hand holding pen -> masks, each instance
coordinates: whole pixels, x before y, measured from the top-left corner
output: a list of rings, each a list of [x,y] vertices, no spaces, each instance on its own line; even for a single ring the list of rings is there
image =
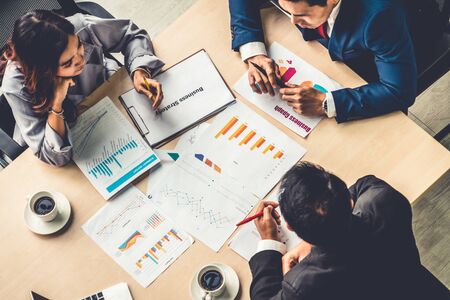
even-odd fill
[[[133,74],[133,83],[135,88],[137,92],[144,94],[153,102],[152,107],[155,111],[163,100],[162,85],[155,80],[149,78],[147,73],[143,71],[138,69]]]

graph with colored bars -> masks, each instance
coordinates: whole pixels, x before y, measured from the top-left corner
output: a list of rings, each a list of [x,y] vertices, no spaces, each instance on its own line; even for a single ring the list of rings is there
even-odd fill
[[[155,229],[164,222],[165,218],[157,212],[155,213],[153,213],[150,217],[146,219],[146,223],[152,228]]]
[[[211,160],[207,158],[202,154],[194,154],[195,158],[196,158],[200,161],[205,163],[204,164],[211,168],[218,173],[221,173],[222,171],[220,167],[212,162]]]
[[[292,66],[289,66],[292,64],[292,60],[278,59],[278,63],[280,66],[280,74],[283,81],[284,82],[288,82],[297,72],[296,68]],[[314,83],[311,81],[305,81],[300,84],[300,86],[305,87],[311,87],[321,92],[326,93],[329,91],[320,85]]]
[[[175,229],[171,229],[144,254],[136,263],[136,267],[139,269],[143,269],[147,265],[158,265],[161,256],[168,253],[173,249],[177,247],[179,243],[183,242],[182,238]]]
[[[135,231],[132,235],[123,242],[119,247],[120,252],[125,252],[135,245],[138,239],[143,237],[142,233],[138,232],[140,231]]]
[[[121,159],[130,152],[136,149],[137,150],[139,146],[134,139],[132,139],[128,134],[127,138],[120,138],[115,141],[114,140],[110,142],[110,149],[104,148],[100,158],[94,158],[91,163],[88,164],[89,174],[95,178],[99,178],[100,176],[111,177],[114,175],[114,168],[122,169],[123,166],[121,162]]]
[[[227,134],[229,134],[227,140],[231,142],[234,138],[239,140],[238,146],[249,146],[251,151],[258,150],[263,150],[260,152],[264,155],[268,155],[269,152],[273,153],[273,159],[280,159],[285,153],[281,150],[275,150],[275,145],[266,141],[266,137],[257,137],[257,132],[254,130],[248,128],[247,124],[239,122],[239,118],[235,116],[230,119],[226,124],[215,136],[216,139],[218,139],[222,136],[227,137]],[[246,129],[250,130],[246,134],[242,135]]]

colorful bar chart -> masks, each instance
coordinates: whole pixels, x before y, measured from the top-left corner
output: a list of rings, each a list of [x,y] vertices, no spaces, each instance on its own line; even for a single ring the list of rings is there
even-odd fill
[[[220,137],[220,135],[224,135],[235,125],[238,120],[236,117],[233,117],[221,130],[215,137],[216,139]]]
[[[280,72],[281,78],[284,82],[288,82],[296,73],[296,69],[293,67],[280,67]]]
[[[96,178],[98,178],[100,175],[110,177],[114,175],[110,167],[113,164],[122,169],[122,165],[119,160],[121,156],[133,149],[137,149],[138,145],[135,140],[131,140],[101,161],[89,170],[88,173]]]
[[[135,231],[128,239],[119,246],[119,250],[122,252],[124,252],[128,250],[134,245],[135,245],[138,239],[138,238],[143,237],[141,233],[139,231]]]
[[[278,151],[273,157],[274,159],[278,159],[282,157],[284,154],[282,151]]]
[[[214,169],[216,172],[221,173],[222,171],[220,167],[212,162],[211,160],[207,158],[202,154],[194,154],[195,158],[196,158],[202,162],[209,167]]]
[[[252,151],[258,148],[260,148],[261,145],[265,142],[265,138],[261,137],[257,140],[257,141],[251,148]]]
[[[239,146],[244,145],[246,145],[256,134],[256,132],[252,130],[253,131],[251,131],[244,137],[239,144]]]
[[[307,87],[311,87],[321,92],[325,93],[329,92],[325,88],[317,84],[315,84],[311,81],[305,81],[301,83],[300,86]]]
[[[263,152],[263,154],[265,154],[269,151],[272,151],[275,147],[271,144],[265,148]]]
[[[229,140],[232,140],[234,138],[238,138],[247,127],[247,125],[245,124],[241,124],[239,128],[229,137]]]
[[[178,244],[183,241],[183,240],[175,230],[171,229],[144,254],[135,264],[138,269],[143,269],[144,265],[150,262],[155,265],[159,265],[160,256],[168,253],[170,248],[173,248],[174,244]]]
[[[215,136],[216,140],[221,136],[227,136],[228,131],[229,133],[228,137],[226,141],[234,144],[235,143],[239,146],[249,146],[250,151],[255,151],[261,149],[261,153],[264,155],[270,152],[275,150],[276,146],[268,140],[263,136],[258,136],[257,131],[249,127],[247,123],[241,122],[237,116],[232,116],[234,117],[230,118],[220,131],[219,130]],[[217,172],[221,173],[221,169],[210,160],[202,154],[195,154],[195,157],[199,160],[203,162],[210,167],[214,168]],[[273,159],[280,159],[284,155],[283,151],[279,151],[273,155]],[[229,131],[234,126],[237,128],[233,131]],[[238,138],[242,138],[236,142],[233,140],[237,140]],[[266,142],[269,145],[265,146]],[[237,123],[240,124],[238,127]]]
[[[146,223],[151,227],[154,229],[156,229],[160,224],[164,222],[165,218],[158,213],[155,213],[150,216],[150,217],[146,219]]]

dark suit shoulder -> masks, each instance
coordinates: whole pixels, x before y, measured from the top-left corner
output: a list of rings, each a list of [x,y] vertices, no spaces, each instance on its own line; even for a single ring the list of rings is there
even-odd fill
[[[283,283],[284,286],[289,286],[293,293],[300,299],[350,299],[348,284],[351,280],[350,276],[349,265],[341,255],[323,252],[319,249],[315,247],[311,253],[285,275]]]

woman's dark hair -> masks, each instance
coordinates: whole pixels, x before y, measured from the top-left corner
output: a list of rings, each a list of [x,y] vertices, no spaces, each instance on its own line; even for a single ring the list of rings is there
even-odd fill
[[[335,248],[348,232],[352,213],[350,193],[345,183],[335,175],[331,174],[320,167],[307,162],[303,162],[294,167],[283,176],[281,183],[281,191],[279,197],[279,203],[281,212],[286,221],[300,238],[314,245]]]
[[[27,90],[33,97],[33,108],[37,111],[42,111],[48,108],[53,97],[56,75],[61,55],[67,47],[69,35],[75,34],[74,26],[67,20],[59,15],[50,11],[44,10],[36,10],[27,13],[15,21],[14,27],[12,35],[7,44],[2,51],[0,66],[0,77],[3,78],[6,65],[8,60],[15,60],[20,64],[20,68],[25,77],[25,86]]]

